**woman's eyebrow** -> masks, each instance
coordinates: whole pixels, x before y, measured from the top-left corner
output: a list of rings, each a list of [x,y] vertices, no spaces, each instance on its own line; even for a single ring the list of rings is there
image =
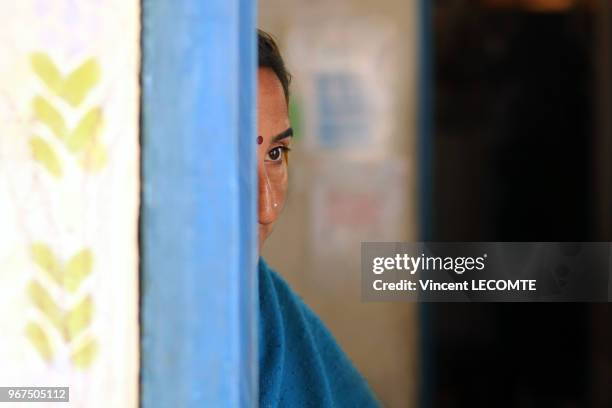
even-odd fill
[[[272,140],[272,144],[273,143],[277,142],[288,137],[292,137],[293,135],[293,130],[290,126],[289,128],[275,136]]]

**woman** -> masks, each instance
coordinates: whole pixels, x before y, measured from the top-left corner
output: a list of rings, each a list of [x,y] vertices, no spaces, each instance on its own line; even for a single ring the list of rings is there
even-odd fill
[[[259,266],[260,319],[259,345],[260,381],[260,407],[377,407],[378,403],[364,380],[318,318],[274,271],[273,272],[260,257]],[[284,206],[287,190],[288,155],[291,143],[292,133],[288,116],[288,103],[290,78],[276,45],[270,36],[259,30],[258,35],[258,121],[257,152],[259,195],[258,211],[259,225],[259,248],[263,246]]]

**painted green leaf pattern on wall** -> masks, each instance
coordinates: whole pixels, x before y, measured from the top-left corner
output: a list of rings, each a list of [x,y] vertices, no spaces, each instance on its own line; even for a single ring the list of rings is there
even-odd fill
[[[73,344],[91,326],[94,310],[94,304],[91,294],[84,295],[79,301],[62,305],[61,301],[66,299],[65,295],[58,299],[54,299],[52,292],[47,289],[39,279],[32,279],[28,285],[27,290],[28,295],[34,305],[56,330],[64,343],[72,348],[71,360],[75,366],[86,369],[93,360],[97,351],[97,344],[94,338],[90,336],[86,341]],[[48,275],[59,290],[68,293],[76,293],[93,269],[93,255],[89,247],[78,251],[64,264],[60,262],[49,246],[40,242],[31,245],[31,256],[34,264]],[[26,336],[37,350],[43,359],[49,361],[53,356],[51,337],[39,323],[29,322],[26,328]]]
[[[87,296],[66,314],[66,327],[67,337],[69,341],[73,340],[90,325],[93,312],[93,304],[91,296]]]
[[[45,288],[37,281],[31,281],[28,287],[28,294],[35,305],[49,320],[58,330],[63,331],[63,313],[62,311]]]
[[[54,176],[58,178],[62,176],[62,168],[60,162],[53,149],[45,140],[37,136],[33,136],[30,140],[30,146],[34,160],[39,163],[45,168]]]
[[[73,353],[71,357],[74,365],[80,368],[85,368],[90,365],[97,354],[98,350],[98,345],[96,339],[88,339],[84,344],[76,349]]]
[[[45,332],[39,324],[33,322],[29,322],[25,329],[26,336],[32,343],[41,356],[46,362],[52,360],[54,353],[50,342]]]
[[[50,128],[50,129],[58,139],[63,140],[66,136],[66,125],[64,120],[60,113],[45,99],[39,96],[36,96],[33,101],[33,109],[36,119],[38,120]]]
[[[48,55],[40,52],[31,53],[30,62],[33,70],[46,85],[46,86],[59,95],[61,92],[63,84],[63,79],[62,75],[54,63]]]
[[[92,58],[86,61],[72,72],[66,79],[62,87],[61,96],[74,107],[78,106],[84,99],[92,88],[99,82],[100,76],[100,69],[96,60]]]
[[[65,77],[60,72],[53,60],[47,54],[40,52],[35,52],[30,55],[30,63],[33,70],[49,89],[66,101],[72,106],[76,107],[81,104],[88,94],[99,82],[101,75],[99,64],[93,57],[84,62]]]
[[[31,249],[32,258],[37,265],[43,270],[48,273],[51,278],[58,284],[62,284],[63,281],[61,267],[58,261],[50,248],[45,243],[36,243],[31,245],[30,251]]]
[[[64,101],[67,105],[50,100],[40,95],[34,97],[32,101],[32,109],[36,120],[48,128],[68,151],[74,155],[83,169],[87,171],[98,171],[106,165],[108,158],[106,148],[98,138],[104,124],[102,107],[98,106],[90,108],[79,119],[72,129],[68,128],[67,120],[62,113],[79,114],[81,110],[81,105],[99,82],[101,77],[100,66],[95,58],[88,59],[64,77],[53,60],[46,54],[39,51],[30,55],[30,63],[33,71],[46,87]],[[62,176],[60,161],[48,142],[37,141],[32,148],[34,159],[38,162],[53,175],[58,178]]]
[[[89,249],[84,249],[79,252],[70,259],[67,264],[64,273],[64,287],[71,292],[75,292],[78,288],[83,280],[91,273],[93,261],[93,257]]]
[[[103,124],[102,112],[100,108],[96,107],[87,112],[79,122],[66,141],[67,147],[73,152],[80,152],[86,147],[91,145],[95,140]]]
[[[89,106],[84,102],[101,80],[100,66],[95,58],[89,58],[72,70],[64,74],[50,56],[43,52],[30,53],[30,64],[33,72],[46,88],[38,95],[34,95],[31,102],[32,114],[37,123],[49,130],[53,137],[35,134],[30,137],[29,143],[33,160],[58,180],[63,174],[63,167],[60,158],[65,157],[63,152],[74,157],[85,171],[96,171],[104,167],[108,160],[107,148],[99,138],[104,125],[103,110],[101,106]],[[94,302],[91,294],[79,294],[84,282],[92,275],[94,259],[91,249],[83,248],[64,260],[59,259],[48,244],[37,242],[30,246],[30,254],[34,264],[48,279],[36,277],[29,282],[26,289],[29,298],[40,313],[39,321],[29,321],[25,328],[25,335],[44,360],[50,362],[58,355],[64,354],[54,352],[54,346],[61,344],[68,347],[73,365],[83,369],[89,367],[97,355],[98,343],[88,330],[92,324],[94,313]],[[80,298],[75,304],[71,298],[77,294]]]

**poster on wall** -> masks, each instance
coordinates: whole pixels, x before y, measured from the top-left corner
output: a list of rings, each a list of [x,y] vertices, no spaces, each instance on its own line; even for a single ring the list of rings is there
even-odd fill
[[[396,147],[405,144],[400,138],[409,139],[414,131],[406,128],[399,113],[399,106],[402,95],[398,90],[401,84],[408,86],[412,78],[409,71],[415,67],[400,64],[401,58],[400,33],[388,16],[356,14],[345,11],[327,14],[311,11],[311,18],[298,19],[288,30],[286,45],[288,64],[295,78],[293,91],[294,105],[293,112],[299,111],[299,132],[311,171],[310,214],[312,218],[310,240],[310,249],[321,270],[338,269],[330,266],[335,262],[347,266],[342,260],[358,258],[360,240],[391,240],[404,235],[406,218],[402,215],[411,210],[406,196],[410,190],[412,161]],[[405,67],[405,72],[399,73],[400,67]]]
[[[347,266],[359,266],[361,242],[372,241],[402,241],[406,235],[404,214],[407,201],[407,195],[411,188],[406,182],[408,163],[402,159],[391,159],[381,162],[345,162],[342,167],[338,167],[336,162],[322,161],[319,165],[313,181],[310,210],[311,228],[311,250],[319,268],[313,268],[326,274],[320,278],[327,284],[334,280],[333,274],[327,274],[324,266],[337,263]],[[335,276],[341,282],[344,276]],[[352,270],[348,268],[347,273]]]
[[[360,159],[375,159],[389,154],[393,147],[394,132],[397,128],[397,98],[399,52],[398,31],[390,21],[382,17],[359,17],[333,14],[298,21],[288,32],[286,44],[288,64],[294,75],[294,99],[299,108],[303,126],[302,131],[306,148],[313,153],[332,153]]]
[[[0,342],[0,385],[7,387],[69,387],[71,407],[136,407],[138,403],[138,279],[137,240],[138,194],[139,2],[131,0],[77,1],[6,0],[0,2],[0,195]]]

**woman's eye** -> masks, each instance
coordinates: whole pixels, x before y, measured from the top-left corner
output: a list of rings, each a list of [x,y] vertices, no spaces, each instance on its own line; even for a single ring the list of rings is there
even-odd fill
[[[268,152],[268,156],[269,160],[274,161],[278,161],[282,160],[283,154],[286,149],[286,148],[280,146],[273,149]]]

